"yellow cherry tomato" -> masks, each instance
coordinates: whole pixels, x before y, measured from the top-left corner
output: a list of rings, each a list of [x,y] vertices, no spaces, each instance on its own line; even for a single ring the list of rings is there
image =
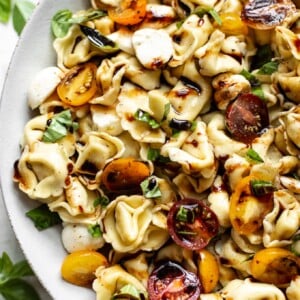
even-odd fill
[[[118,7],[113,7],[108,9],[108,16],[115,22],[122,25],[134,25],[139,23],[142,21],[146,14],[146,10],[147,0],[121,0],[120,6]]]
[[[232,12],[228,12],[226,13],[220,13],[220,17],[221,21],[220,30],[226,34],[231,35],[247,35],[248,31],[248,29],[247,25],[243,22],[241,18],[238,14]]]
[[[247,176],[240,181],[230,198],[230,204],[229,217],[232,225],[235,230],[240,234],[247,235],[256,232],[262,225],[263,220],[266,215],[272,210],[274,205],[273,200],[272,193],[265,196],[257,197],[251,194],[251,187],[250,189],[251,180],[254,179],[252,176]]]
[[[65,103],[72,106],[79,106],[84,104],[88,102],[95,94],[97,90],[96,75],[97,66],[92,63],[84,63],[76,66],[70,69],[60,83],[57,88],[57,92],[60,99]]]
[[[268,248],[258,251],[254,256],[250,266],[252,275],[254,278],[262,282],[267,283],[273,284],[278,286],[282,286],[289,283],[295,276],[300,274],[300,258],[295,255],[290,251],[282,248],[277,248]]]
[[[98,267],[103,266],[108,266],[107,258],[101,254],[95,251],[89,250],[84,250],[80,251],[76,251],[66,256],[62,264],[61,269],[61,274],[63,279],[75,285],[82,286],[90,286],[95,278],[95,272]]]
[[[198,269],[199,273],[199,277],[204,290],[204,293],[210,293],[216,286],[218,282],[219,278],[219,266],[216,258],[212,253],[205,249],[199,250]]]

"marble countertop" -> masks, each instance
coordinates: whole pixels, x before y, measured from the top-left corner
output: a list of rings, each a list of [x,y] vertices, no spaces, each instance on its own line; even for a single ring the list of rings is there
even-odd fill
[[[8,254],[14,263],[19,261],[25,259],[25,258],[12,229],[9,220],[1,194],[0,195],[0,256],[4,251]],[[11,21],[7,24],[0,23],[0,36],[2,41],[0,44],[0,94],[1,94],[3,86],[5,79],[6,72],[15,47],[18,40],[18,37],[12,26]],[[44,289],[40,284],[36,277],[34,277],[29,279],[30,283],[34,286],[40,295],[42,300],[49,300],[51,299]]]

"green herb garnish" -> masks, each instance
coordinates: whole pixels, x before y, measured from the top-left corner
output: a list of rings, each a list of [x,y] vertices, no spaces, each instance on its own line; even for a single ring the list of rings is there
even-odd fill
[[[159,188],[159,185],[155,177],[153,176],[152,176],[142,181],[140,185],[144,196],[147,198],[156,198],[161,197],[161,192]]]
[[[140,300],[145,299],[145,297],[144,292],[139,291],[136,287],[131,284],[126,284],[128,285],[123,286],[119,291],[113,295],[112,300],[122,299],[123,300],[127,299],[130,300]]]
[[[35,275],[27,261],[23,260],[14,264],[13,263],[8,255],[4,251],[0,260],[0,294],[7,300],[22,300],[26,299],[35,300],[41,300],[38,294],[31,284],[30,284],[22,278]]]
[[[219,25],[223,24],[222,23],[222,21],[216,10],[212,7],[198,7],[191,13],[200,16],[198,17],[202,17],[206,14],[209,14],[216,22]]]
[[[55,142],[66,136],[69,130],[77,130],[78,126],[78,123],[72,121],[72,116],[70,110],[65,110],[60,113],[55,115],[50,119],[49,118],[48,123],[45,131],[43,135],[42,140],[44,142]]]
[[[252,61],[251,68],[251,70],[258,69],[262,67],[265,64],[271,61],[273,57],[273,52],[270,46],[271,45],[266,45],[259,47],[257,50],[257,52],[254,57]]]
[[[47,204],[43,204],[27,212],[26,215],[28,217],[32,220],[35,226],[38,230],[43,230],[56,225],[62,223],[62,221],[59,216],[57,212],[51,212]]]
[[[134,115],[134,117],[136,120],[144,122],[148,124],[152,129],[156,129],[160,127],[160,123],[155,120],[149,113],[142,110],[143,109],[138,109]]]
[[[183,206],[180,206],[180,207],[176,215],[176,220],[186,223],[187,222],[194,222],[194,217],[195,219],[194,212],[191,210],[190,210]]]
[[[272,183],[273,182],[261,180],[251,180],[250,183],[250,187],[253,195],[258,196],[263,196],[270,193],[274,191],[275,189]]]
[[[74,24],[81,24],[86,22],[92,20],[105,16],[106,14],[104,11],[100,10],[88,10],[83,14],[76,16],[74,16],[72,12],[67,9],[63,9],[65,10],[60,10],[56,12],[56,14],[52,17],[51,21],[51,25],[52,31],[55,37],[59,38],[63,37],[67,34],[70,27]]]
[[[261,82],[257,79],[255,75],[254,75],[248,71],[244,69],[240,74],[246,78],[249,81],[252,88],[252,93],[257,96],[261,98],[263,101],[265,98],[264,93],[261,86]]]
[[[110,202],[110,199],[109,198],[105,196],[103,196],[96,198],[94,201],[93,206],[96,207],[99,205],[102,207],[106,207]]]
[[[246,156],[246,157],[252,161],[257,162],[257,163],[264,162],[262,158],[260,156],[254,149],[251,148],[247,151]]]
[[[88,226],[88,231],[91,235],[93,238],[97,238],[102,236],[103,232],[102,231],[99,224],[94,224],[96,225],[92,225]]]
[[[154,162],[166,163],[170,162],[170,161],[169,157],[163,156],[160,153],[160,149],[151,148],[151,146],[148,150],[147,155],[147,159]]]
[[[265,75],[270,75],[277,71],[278,70],[279,62],[277,61],[271,61],[266,63],[259,69],[260,70],[256,73],[260,74]]]

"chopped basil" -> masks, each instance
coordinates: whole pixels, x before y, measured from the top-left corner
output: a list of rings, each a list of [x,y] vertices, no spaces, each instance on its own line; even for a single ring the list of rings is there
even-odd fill
[[[246,157],[252,161],[257,162],[264,162],[263,160],[259,155],[254,149],[251,148],[247,151],[246,156]]]
[[[88,231],[91,235],[93,238],[97,238],[102,236],[103,232],[102,231],[99,224],[94,224],[96,225],[92,225],[88,226]]]
[[[62,221],[59,216],[58,213],[50,211],[50,210],[47,204],[43,204],[39,206],[27,212],[26,211],[26,216],[30,218],[33,222],[35,226],[38,230],[43,230],[53,226],[61,223]]]
[[[254,75],[248,71],[244,69],[243,69],[241,73],[240,74],[246,78],[250,83],[252,88],[252,93],[257,96],[261,98],[263,101],[265,98],[264,93],[261,86],[261,82],[254,76],[256,75]]]
[[[140,185],[144,196],[147,198],[156,198],[161,197],[161,192],[159,188],[159,185],[155,177],[153,176],[152,176],[142,181]]]
[[[292,239],[292,243],[290,247],[291,250],[295,255],[300,256],[300,234],[295,235]]]
[[[252,87],[252,93],[257,96],[263,100],[265,100],[264,92],[263,91],[261,86],[255,86],[257,87]]]
[[[169,157],[162,156],[160,153],[160,149],[151,148],[151,146],[148,150],[147,155],[147,159],[154,162],[166,163],[170,162],[170,161]]]
[[[258,74],[269,75],[270,75],[278,70],[278,68],[279,62],[277,61],[271,61],[266,63],[259,69]]]
[[[152,129],[156,129],[160,127],[160,123],[155,120],[149,113],[142,110],[143,109],[138,109],[134,115],[134,117],[136,120],[144,122],[148,124]]]
[[[113,295],[112,300],[126,300],[140,300],[145,299],[145,296],[143,292],[139,291],[136,287],[131,284],[126,284],[128,285],[123,286],[119,291]]]
[[[256,196],[263,196],[270,193],[274,191],[275,188],[274,187],[272,183],[273,182],[261,180],[251,180],[250,182],[250,186],[252,193]]]
[[[164,109],[164,113],[162,121],[166,120],[167,117],[170,111],[171,105],[172,104],[169,103],[165,104]]]
[[[251,68],[251,70],[258,69],[262,67],[265,64],[271,61],[273,57],[273,53],[271,48],[270,45],[266,45],[259,47],[257,50],[257,52],[254,57],[252,61]]]
[[[185,235],[197,235],[197,233],[193,231],[177,231],[178,234]]]
[[[24,0],[17,0],[14,5],[12,12],[13,26],[16,32],[20,35],[28,19],[32,13],[35,7],[35,4],[30,1]]]
[[[105,196],[103,196],[96,198],[94,201],[93,206],[96,207],[99,205],[102,207],[106,207],[110,202],[109,198]]]
[[[42,141],[47,142],[55,142],[66,136],[69,130],[76,130],[78,127],[78,123],[72,121],[72,116],[70,110],[65,110],[60,113],[53,116],[52,118],[48,120],[47,126],[42,138]]]
[[[55,37],[60,38],[64,37],[68,32],[69,28],[74,24],[81,24],[91,20],[99,18],[105,16],[106,14],[104,11],[100,10],[88,10],[83,14],[77,16],[73,16],[73,14],[70,10],[66,9],[64,9],[56,12],[56,14],[52,17],[51,21],[51,25],[52,31]]]
[[[205,14],[209,14],[216,22],[219,25],[223,24],[222,23],[222,21],[216,10],[212,7],[198,7],[191,13],[198,15],[199,17],[203,17]]]
[[[51,28],[53,33],[55,37],[60,38],[64,37],[68,32],[68,31],[72,24],[67,21],[70,20],[72,16],[72,12],[70,10],[66,9],[64,10],[60,10],[56,12],[56,14],[52,17],[51,24]]]
[[[180,207],[176,215],[176,220],[180,221],[181,222],[188,222],[192,223],[194,221],[195,215],[194,217],[194,212],[191,210],[190,210],[183,206],[180,206]]]

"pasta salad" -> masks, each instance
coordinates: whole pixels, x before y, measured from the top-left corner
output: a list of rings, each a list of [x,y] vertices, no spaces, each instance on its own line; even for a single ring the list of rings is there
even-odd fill
[[[15,164],[14,180],[27,197],[40,203],[39,207],[27,213],[28,217],[39,220],[39,230],[61,222],[61,241],[67,254],[61,266],[61,277],[69,283],[93,289],[97,300],[123,299],[146,300],[174,299],[227,300],[300,300],[300,176],[299,165],[300,143],[300,10],[292,0],[279,1],[257,0],[90,0],[85,10],[73,11],[66,9],[58,11],[52,18],[53,46],[57,59],[56,64],[39,71],[28,88],[28,104],[35,114],[25,125],[19,158]],[[47,212],[47,223],[40,215]]]

